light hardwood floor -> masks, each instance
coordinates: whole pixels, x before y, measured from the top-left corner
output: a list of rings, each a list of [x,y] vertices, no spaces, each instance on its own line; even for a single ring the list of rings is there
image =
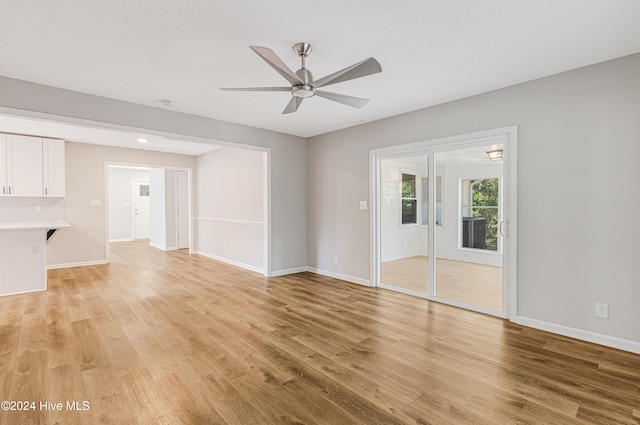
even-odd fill
[[[267,279],[257,274],[183,252],[161,252],[141,243],[112,244],[112,264],[50,271],[49,291],[0,298],[0,400],[53,401],[88,401],[89,411],[0,411],[0,424],[174,424],[549,424],[637,424],[640,420],[640,356],[515,325],[500,319],[385,290],[368,288],[309,273]]]
[[[502,311],[503,290],[502,285],[502,268],[498,267],[473,263],[437,258],[436,263],[436,293],[438,297],[496,311]],[[414,256],[381,263],[381,282],[402,288],[423,292],[427,292],[428,256]]]

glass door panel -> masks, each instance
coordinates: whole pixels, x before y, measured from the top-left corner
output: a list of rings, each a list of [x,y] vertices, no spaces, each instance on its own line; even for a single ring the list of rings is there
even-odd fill
[[[434,297],[477,308],[499,312],[503,312],[503,269],[502,238],[500,234],[500,226],[502,214],[502,188],[503,164],[501,160],[490,159],[488,152],[502,150],[502,145],[491,145],[434,153],[436,173],[443,181],[440,212],[442,225],[438,226],[435,233],[435,274]]]
[[[428,295],[428,191],[425,187],[428,176],[427,159],[426,154],[385,159],[381,160],[380,174],[380,284],[391,286],[405,292]]]

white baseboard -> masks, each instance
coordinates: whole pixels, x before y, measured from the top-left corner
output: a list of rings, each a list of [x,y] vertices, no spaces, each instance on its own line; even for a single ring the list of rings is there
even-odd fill
[[[89,261],[69,263],[47,265],[48,270],[65,268],[78,267],[109,264],[107,260],[96,260],[94,261]]]
[[[307,267],[307,271],[318,274],[334,278],[361,285],[369,287],[372,285],[368,279],[359,278],[330,271],[321,269],[318,269],[314,267]]]
[[[518,324],[553,333],[597,344],[609,347],[631,352],[636,354],[640,354],[640,342],[633,341],[610,336],[561,325],[521,316],[517,316],[515,322]]]
[[[127,242],[131,242],[135,240],[132,238],[123,238],[121,239],[109,239],[109,243]]]
[[[49,288],[46,288],[42,289],[34,289],[26,291],[17,292],[7,293],[3,293],[0,297],[10,296],[15,295],[19,295],[23,294],[39,292],[45,291]]]
[[[304,266],[304,267],[285,269],[274,271],[272,271],[269,277],[277,277],[292,274],[298,273],[305,272],[309,271],[308,267]]]
[[[177,250],[177,248],[176,247],[172,247],[162,246],[157,244],[151,243],[149,243],[150,246],[157,249],[164,251],[170,251]]]
[[[201,251],[193,251],[192,253],[216,260],[222,262],[238,267],[245,269],[262,274],[264,273],[264,270],[261,268],[246,264],[233,260],[211,254]]]

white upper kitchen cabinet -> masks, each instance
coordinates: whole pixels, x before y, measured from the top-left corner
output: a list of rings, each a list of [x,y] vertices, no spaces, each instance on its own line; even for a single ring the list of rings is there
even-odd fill
[[[18,197],[43,197],[43,167],[42,138],[18,135],[6,135],[6,154],[7,158],[6,163],[7,171],[6,176],[7,191],[6,195]]]
[[[65,197],[65,140],[43,138],[31,136],[7,134],[0,133],[0,196],[13,197]]]
[[[65,144],[64,140],[42,138],[43,151],[43,196],[48,197],[65,197]]]

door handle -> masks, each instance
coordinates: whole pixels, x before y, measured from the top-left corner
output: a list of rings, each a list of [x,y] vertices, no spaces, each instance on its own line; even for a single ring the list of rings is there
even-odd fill
[[[499,232],[502,237],[508,237],[508,222],[505,222],[504,220],[500,222],[499,228]]]

